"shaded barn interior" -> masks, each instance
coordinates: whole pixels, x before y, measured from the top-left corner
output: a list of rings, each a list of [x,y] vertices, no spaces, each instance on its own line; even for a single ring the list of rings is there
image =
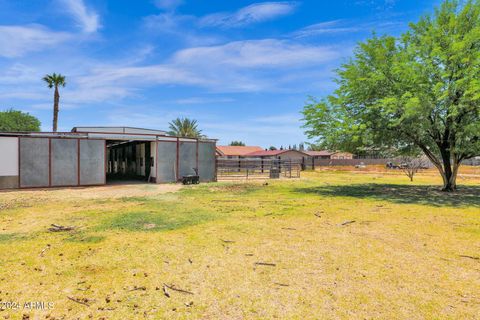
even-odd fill
[[[145,141],[121,141],[107,140],[107,183],[110,181],[129,181],[134,180],[151,182],[155,182],[155,142]]]

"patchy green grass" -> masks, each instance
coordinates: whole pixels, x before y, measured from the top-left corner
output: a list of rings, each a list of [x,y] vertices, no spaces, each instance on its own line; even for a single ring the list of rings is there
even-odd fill
[[[238,183],[226,182],[185,187],[147,185],[117,186],[96,188],[23,191],[0,193],[0,301],[42,301],[55,303],[53,310],[4,310],[0,314],[17,320],[27,313],[34,319],[100,319],[300,319],[477,319],[480,312],[480,178],[472,173],[459,178],[462,189],[454,195],[438,192],[440,182],[437,176],[428,173],[418,176],[413,184],[404,176],[395,173],[329,171],[305,173],[301,180]],[[48,232],[51,223],[76,227],[72,232]],[[187,293],[166,288],[169,298],[164,293],[164,284],[191,292]]]

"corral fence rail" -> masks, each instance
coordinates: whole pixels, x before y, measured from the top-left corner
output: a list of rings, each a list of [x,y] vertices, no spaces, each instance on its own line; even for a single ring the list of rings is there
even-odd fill
[[[254,179],[277,178],[299,178],[302,170],[302,163],[300,162],[289,160],[265,159],[217,159],[217,180],[244,179]]]
[[[389,162],[398,162],[398,159],[391,159],[387,158],[381,159],[318,159],[310,158],[304,160],[303,167],[307,170],[313,170],[320,167],[339,166],[347,166],[368,165],[385,165]]]

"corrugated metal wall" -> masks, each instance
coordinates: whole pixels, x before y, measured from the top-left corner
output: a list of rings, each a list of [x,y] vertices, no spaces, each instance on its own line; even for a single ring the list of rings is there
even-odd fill
[[[194,141],[182,141],[180,138],[179,141],[174,140],[168,141],[158,141],[157,158],[157,183],[175,182],[183,176],[195,174],[195,169],[198,168],[198,172],[201,181],[206,182],[216,181],[215,154],[215,142]]]
[[[51,142],[51,183],[52,186],[71,186],[78,185],[78,140],[66,139],[52,139]]]
[[[177,145],[176,141],[158,141],[157,154],[157,183],[162,183],[175,182],[177,173],[177,165],[176,161],[177,157],[176,155],[177,151]]]
[[[80,140],[80,185],[100,185],[106,183],[105,165],[106,161],[106,149],[105,140]]]
[[[180,142],[179,147],[179,171],[180,177],[190,175],[196,175],[195,169],[197,168],[197,159],[196,150],[197,142]]]
[[[101,185],[105,183],[105,140],[70,139],[52,138],[29,138],[21,137],[19,146],[20,168],[20,188],[39,187],[75,186],[88,185]]]
[[[50,185],[49,178],[50,174],[49,138],[20,138],[20,187],[44,187]]]
[[[216,181],[216,163],[215,152],[216,147],[214,142],[199,142],[198,153],[198,161],[200,180],[204,182],[212,181]]]

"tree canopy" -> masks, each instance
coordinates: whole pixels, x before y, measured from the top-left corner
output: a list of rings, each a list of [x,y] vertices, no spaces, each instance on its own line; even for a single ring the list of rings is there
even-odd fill
[[[0,112],[0,132],[36,132],[40,131],[41,122],[35,117],[27,113],[11,109]]]
[[[194,120],[187,118],[178,118],[169,123],[169,127],[170,131],[168,133],[172,135],[180,137],[197,138],[203,137],[202,131],[198,129],[198,125],[196,120]]]
[[[383,148],[403,153],[421,150],[436,167],[443,177],[445,191],[455,191],[458,168],[463,160],[480,155],[480,0],[461,3],[457,1],[445,1],[432,15],[421,18],[419,22],[410,24],[409,31],[399,37],[373,35],[371,39],[359,44],[350,60],[337,70],[337,91],[320,101],[311,98],[303,110],[306,132],[310,138],[318,137],[318,143],[328,149],[354,152],[361,148]]]

